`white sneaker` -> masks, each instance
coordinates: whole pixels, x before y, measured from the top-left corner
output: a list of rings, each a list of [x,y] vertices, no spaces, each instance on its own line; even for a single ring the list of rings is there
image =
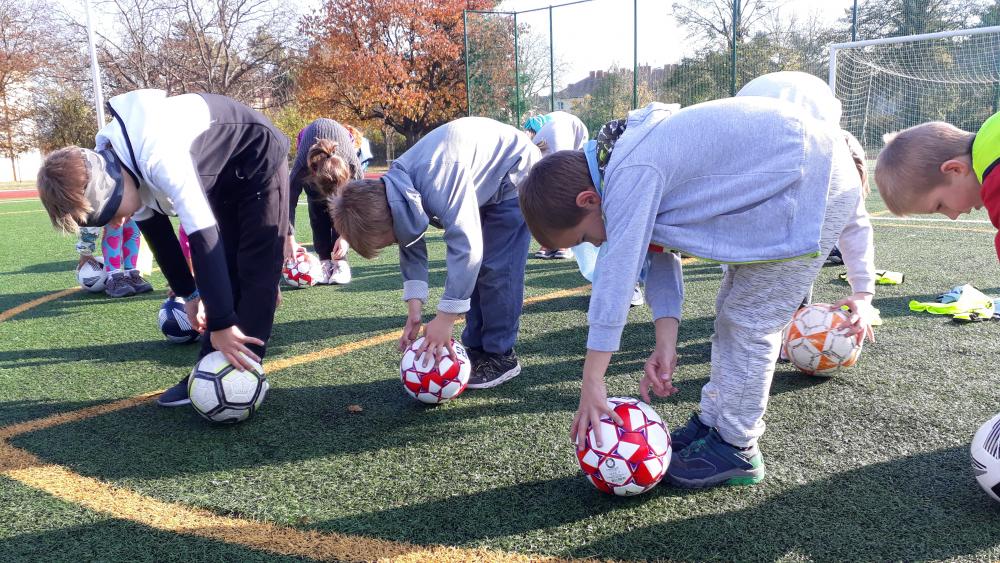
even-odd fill
[[[333,268],[328,283],[340,285],[345,285],[350,283],[352,279],[352,272],[347,260],[341,259],[333,262]]]
[[[630,303],[630,307],[640,306],[644,304],[644,296],[641,288],[639,284],[636,284]]]
[[[336,266],[332,260],[321,260],[322,272],[321,276],[317,283],[320,285],[328,285],[332,283],[331,279],[336,269]]]

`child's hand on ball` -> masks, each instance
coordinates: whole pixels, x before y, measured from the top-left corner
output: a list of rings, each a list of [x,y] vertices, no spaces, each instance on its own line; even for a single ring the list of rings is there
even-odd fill
[[[457,363],[458,359],[452,341],[453,328],[458,316],[447,313],[439,312],[424,328],[424,340],[416,356],[419,360],[425,352],[429,351],[433,354],[435,361],[435,366],[439,365],[443,356],[442,349],[447,350],[447,355],[452,361]]]
[[[407,320],[398,343],[398,348],[400,352],[404,351],[418,338],[422,324],[422,308],[423,304],[420,299],[411,299],[407,301],[408,311]]]
[[[249,371],[253,369],[252,365],[246,362],[244,356],[260,363],[260,358],[249,349],[245,344],[255,344],[263,347],[264,342],[260,339],[244,335],[238,327],[234,325],[227,328],[210,332],[210,337],[213,348],[223,353],[227,360],[235,367],[244,371]]]
[[[851,324],[850,328],[845,329],[845,333],[852,336],[862,334],[871,342],[875,342],[872,326],[872,322],[875,317],[875,312],[872,303],[873,294],[861,292],[857,292],[852,295],[833,304],[832,309],[839,310],[844,306],[848,307],[849,311],[849,320]]]
[[[204,332],[207,324],[206,321],[205,313],[201,298],[196,298],[185,302],[184,307],[190,323],[193,329],[200,333]]]

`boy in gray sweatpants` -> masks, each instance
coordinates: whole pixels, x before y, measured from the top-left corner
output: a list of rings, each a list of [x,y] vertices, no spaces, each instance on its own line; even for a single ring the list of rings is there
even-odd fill
[[[381,248],[398,243],[408,315],[399,346],[404,349],[417,339],[422,323],[422,308],[428,294],[428,259],[424,233],[431,224],[443,229],[447,252],[447,278],[435,318],[425,325],[425,340],[417,356],[428,350],[439,360],[443,351],[454,357],[451,341],[454,323],[464,314],[467,322],[462,338],[474,366],[468,388],[491,388],[520,374],[520,365],[513,347],[518,334],[523,295],[525,260],[530,238],[517,202],[517,186],[541,154],[526,136],[513,127],[486,118],[466,116],[433,130],[397,159],[380,180],[365,180],[349,183],[333,202],[332,217],[336,229],[362,257],[373,258]]]
[[[678,252],[730,264],[717,303],[711,379],[703,394],[702,413],[671,435],[675,453],[667,472],[673,484],[689,487],[756,483],[764,477],[764,467],[757,441],[764,429],[763,416],[784,325],[789,321],[860,198],[860,180],[838,126],[816,118],[790,102],[761,96],[707,102],[673,113],[658,103],[632,113],[614,137],[597,138],[581,152],[558,152],[539,161],[520,188],[521,207],[532,234],[546,246],[572,245],[587,241],[601,246],[588,316],[590,325],[580,405],[570,431],[580,447],[589,428],[603,416],[618,418],[607,406],[604,376],[613,351],[617,351],[628,310],[628,291],[648,256],[647,299],[654,316],[656,346],[645,365],[640,390],[647,401],[649,388],[662,397],[677,391],[670,382],[676,365],[676,342],[684,289]],[[853,331],[865,330],[871,294],[855,294],[841,302],[852,309]],[[824,102],[836,102],[828,91],[815,93]]]

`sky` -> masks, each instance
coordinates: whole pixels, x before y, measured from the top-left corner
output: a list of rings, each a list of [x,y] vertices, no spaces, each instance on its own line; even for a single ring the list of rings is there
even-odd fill
[[[553,9],[553,42],[555,46],[557,64],[565,69],[556,80],[558,88],[585,78],[590,70],[606,69],[615,64],[630,68],[633,63],[633,0],[592,0],[588,2]],[[693,52],[693,47],[686,38],[686,33],[673,21],[671,0],[635,0],[638,10],[638,64],[656,67],[679,62],[682,57]],[[795,15],[803,18],[814,11],[823,23],[834,23],[852,4],[853,0],[786,0],[779,3],[781,16]],[[558,5],[572,0],[504,0],[499,9],[511,11],[521,11]],[[549,10],[545,10],[519,15],[517,20],[528,24],[548,42]]]

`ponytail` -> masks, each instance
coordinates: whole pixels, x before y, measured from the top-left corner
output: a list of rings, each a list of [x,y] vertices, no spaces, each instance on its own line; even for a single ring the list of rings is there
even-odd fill
[[[337,195],[340,190],[351,178],[351,171],[349,165],[344,158],[336,154],[338,143],[328,139],[317,139],[307,153],[307,163],[310,174],[308,179],[319,191],[324,198]]]

